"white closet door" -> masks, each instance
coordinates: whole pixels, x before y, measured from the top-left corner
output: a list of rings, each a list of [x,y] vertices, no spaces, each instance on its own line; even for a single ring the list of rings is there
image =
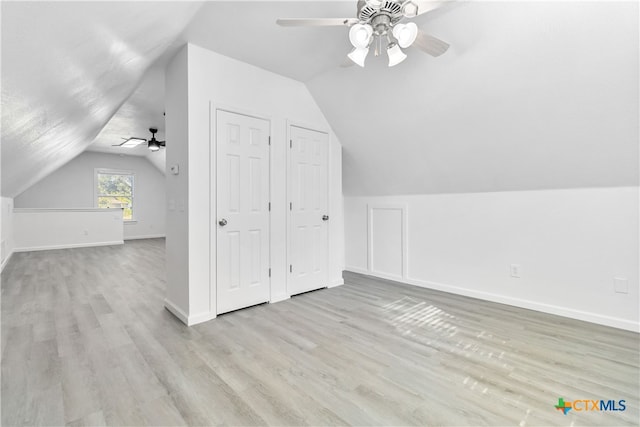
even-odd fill
[[[270,293],[269,262],[270,258],[269,189],[269,143],[270,123],[265,120],[234,113],[218,110],[216,114],[217,170],[217,308],[218,314],[269,301]]]
[[[290,277],[288,288],[289,294],[293,295],[327,286],[328,272],[328,134],[295,126],[290,126],[290,199],[290,236],[289,243]]]

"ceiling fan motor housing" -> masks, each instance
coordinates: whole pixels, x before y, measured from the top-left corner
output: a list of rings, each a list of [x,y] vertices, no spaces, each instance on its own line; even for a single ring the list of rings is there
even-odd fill
[[[401,20],[404,16],[402,6],[403,1],[388,0],[381,3],[379,8],[374,7],[371,3],[364,1],[358,2],[358,19],[362,22],[369,23],[374,28],[374,32],[379,35],[385,34],[388,30],[391,27]]]

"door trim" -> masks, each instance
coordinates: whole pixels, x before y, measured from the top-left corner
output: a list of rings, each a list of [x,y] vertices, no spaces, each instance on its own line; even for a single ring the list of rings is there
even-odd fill
[[[274,119],[270,116],[245,109],[214,102],[210,100],[209,105],[209,189],[209,246],[210,250],[209,265],[209,307],[211,320],[217,316],[217,198],[218,194],[217,187],[217,141],[216,137],[217,129],[217,112],[222,111],[246,116],[267,121],[269,125],[269,136],[273,144]],[[269,201],[273,194],[273,151],[270,146],[269,153]],[[273,242],[272,236],[273,222],[273,216],[270,211],[269,220],[269,264],[272,264]],[[270,278],[269,287],[269,293],[270,303],[273,296]]]
[[[292,181],[293,175],[291,167],[291,150],[289,146],[292,136],[291,128],[296,127],[328,135],[327,136],[327,210],[331,216],[330,182],[331,162],[331,132],[323,126],[317,126],[299,121],[295,121],[287,119],[286,124],[286,187],[286,226],[286,294],[288,298],[292,296],[291,274],[288,267],[292,264],[292,234],[291,230],[292,222],[292,212],[289,208],[289,205],[292,201]],[[331,234],[328,227],[327,234],[327,248],[331,249]],[[327,277],[330,278],[329,269],[329,258],[327,255]]]
[[[367,205],[367,270],[373,274],[388,277],[392,280],[406,280],[408,277],[408,236],[407,232],[408,226],[407,221],[408,217],[407,212],[407,204],[397,203],[371,203]],[[375,226],[373,220],[374,210],[388,210],[400,212],[400,220],[401,236],[400,234],[401,246],[400,254],[401,260],[401,273],[399,276],[386,273],[381,271],[377,271],[374,262],[374,258],[373,235],[375,231]]]

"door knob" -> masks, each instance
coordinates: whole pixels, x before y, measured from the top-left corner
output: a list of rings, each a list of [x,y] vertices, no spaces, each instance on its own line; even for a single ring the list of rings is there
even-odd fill
[[[227,220],[223,218],[224,219],[222,219],[217,223],[221,226],[226,226],[227,224]]]
[[[323,221],[325,221],[329,220],[329,216],[327,215],[323,215],[322,218]]]

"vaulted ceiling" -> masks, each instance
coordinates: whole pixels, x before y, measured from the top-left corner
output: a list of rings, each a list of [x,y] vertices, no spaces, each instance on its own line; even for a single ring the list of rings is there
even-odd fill
[[[2,2],[2,195],[15,196],[84,151],[133,93],[152,64],[174,46],[177,37],[193,17],[201,4],[186,2],[57,2]],[[138,126],[125,133],[142,131],[146,128]],[[143,116],[146,112],[133,113]]]
[[[344,147],[344,193],[358,195],[519,190],[592,186],[638,185],[638,6],[637,2],[455,2],[415,19],[421,28],[453,45],[446,54],[435,59],[409,47],[407,61],[388,69],[385,57],[368,57],[366,67],[340,68],[350,47],[346,27],[318,28],[283,28],[274,24],[277,17],[354,17],[356,1],[323,1],[271,2],[217,1],[205,2],[2,2],[2,195],[13,197],[86,149],[143,155],[162,169],[162,154],[151,154],[145,149],[119,149],[111,146],[127,136],[146,136],[151,125],[163,132],[164,64],[187,41],[306,83]]]

